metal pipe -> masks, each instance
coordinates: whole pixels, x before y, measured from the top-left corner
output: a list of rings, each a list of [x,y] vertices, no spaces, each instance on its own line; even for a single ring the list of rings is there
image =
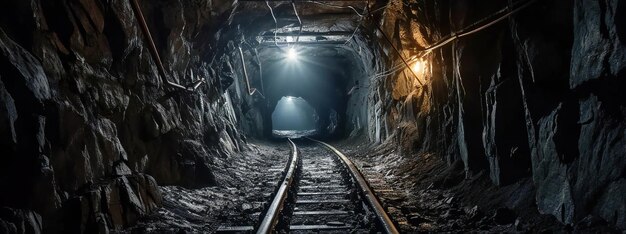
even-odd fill
[[[500,17],[483,25],[482,25],[475,29],[465,32],[470,27],[474,26],[478,23],[475,23],[469,26],[450,35],[428,47],[424,49],[416,51],[419,53],[423,53],[422,55],[414,57],[410,61],[420,58],[424,57],[428,53],[433,50],[437,49],[463,37],[465,37],[478,32],[487,28],[505,19],[527,7],[538,0],[530,0],[519,7]],[[377,73],[371,77],[380,77],[392,74],[402,68],[400,64],[391,69],[386,71],[387,72]],[[507,7],[502,10],[498,11],[496,14],[503,12],[511,8]],[[477,22],[481,22],[485,20],[481,20]],[[409,67],[406,63],[404,64]]]
[[[193,84],[190,86],[185,86],[172,82],[167,79],[167,74],[163,65],[159,54],[144,17],[139,4],[137,0],[130,0],[131,6],[134,12],[136,18],[138,22],[147,43],[151,56],[154,61],[160,76],[161,82],[172,87],[184,90],[192,91],[199,87],[199,84],[205,81],[204,78],[198,81],[198,84]]]
[[[245,64],[245,60],[243,52],[241,47],[240,46],[238,47],[241,60],[241,64],[243,69],[243,74],[244,74],[247,91],[248,95],[252,95],[256,93],[257,93],[264,98],[266,97],[260,92],[256,89],[251,87],[247,71]]]
[[[245,76],[246,86],[249,93],[251,88],[248,77],[247,70],[245,64],[245,62],[243,52],[241,47],[238,47],[241,60],[241,64],[243,69],[244,78]]]
[[[453,34],[447,39],[434,44],[425,49],[419,52],[429,52],[445,45],[460,38],[465,37],[485,29],[507,18],[516,13],[529,6],[538,0],[530,0],[519,7],[490,22],[475,29],[473,29],[467,32],[462,32],[468,29],[465,29],[461,31]]]
[[[263,73],[262,68],[262,64],[260,59],[259,56],[257,48],[254,48],[255,54],[256,60],[257,58],[259,73],[259,78],[261,85],[261,92],[264,93],[265,93],[264,86]]]
[[[203,78],[200,80],[195,82],[193,86],[191,86],[192,88],[192,90],[196,90],[201,84],[205,82],[205,79]]]
[[[144,35],[148,45],[149,51],[157,67],[157,69],[161,76],[161,81],[165,84],[169,83],[166,78],[166,73],[157,50],[146,22],[138,2],[137,0],[130,0],[131,5],[134,12],[135,16],[139,23],[139,25]]]

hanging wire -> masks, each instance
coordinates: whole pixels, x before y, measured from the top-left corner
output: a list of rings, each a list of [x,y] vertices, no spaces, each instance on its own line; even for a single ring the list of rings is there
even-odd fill
[[[303,28],[303,25],[301,19],[299,15],[295,4],[295,0],[292,0],[292,6],[296,17],[297,17],[299,24],[299,31],[296,38],[296,43],[298,42]]]
[[[277,42],[278,23],[273,10],[273,9],[270,5],[268,0],[265,0],[265,2],[270,11],[272,17],[275,23],[274,40],[274,44],[275,42],[276,47],[280,48]]]
[[[463,37],[465,37],[485,29],[505,19],[529,6],[538,0],[529,0],[512,10],[510,6],[507,7],[467,26],[460,30],[445,37],[441,40],[423,49],[417,51],[420,55],[413,56],[405,62],[396,65],[391,68],[375,74],[370,77],[373,78],[379,78],[388,76],[409,66],[408,64],[422,58],[432,51],[442,47],[450,43]],[[487,20],[505,12],[509,12],[493,20],[489,21]],[[489,22],[477,27],[476,26],[488,21]],[[523,1],[519,1],[512,5],[516,5]]]
[[[351,35],[346,41],[343,45],[345,46],[346,45],[353,39],[356,34],[359,28],[362,24],[365,16],[366,16],[366,12],[369,10],[370,0],[367,0],[367,5],[365,9],[362,11],[364,12],[359,15],[359,23],[352,34]]]
[[[448,39],[439,42],[424,49],[418,52],[425,52],[427,53],[431,51],[441,47],[451,42],[460,38],[465,37],[480,31],[493,25],[507,18],[516,13],[529,6],[538,0],[530,0],[513,10],[510,10],[509,6],[493,15],[499,14],[503,12],[509,11],[509,12],[496,19],[474,29],[470,30],[469,29],[478,24],[476,23],[466,27],[462,30],[457,32],[450,35]],[[466,30],[470,31],[465,32]],[[482,20],[485,21],[487,20]]]
[[[387,42],[391,45],[394,50],[398,55],[402,61],[406,66],[406,67],[410,67],[409,66],[408,62],[404,57],[403,55],[398,49],[380,26],[379,24],[375,24],[377,28],[381,33]],[[414,77],[418,78],[417,74],[411,69],[409,68],[409,70]],[[417,80],[422,87],[424,85],[421,80],[417,79]]]

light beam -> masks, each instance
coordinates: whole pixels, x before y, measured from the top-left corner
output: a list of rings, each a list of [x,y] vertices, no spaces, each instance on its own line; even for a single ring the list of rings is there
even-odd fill
[[[287,52],[286,56],[288,60],[293,61],[297,61],[298,59],[298,54],[296,50],[294,49],[296,48],[289,48],[289,50]]]

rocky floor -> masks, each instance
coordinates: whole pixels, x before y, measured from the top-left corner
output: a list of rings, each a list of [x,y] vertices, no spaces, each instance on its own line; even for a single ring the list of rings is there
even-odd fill
[[[618,232],[597,218],[589,217],[574,225],[563,225],[552,216],[539,214],[535,204],[533,187],[530,178],[507,186],[499,187],[492,185],[487,175],[479,174],[465,178],[463,167],[460,163],[449,166],[440,157],[430,154],[413,155],[399,152],[395,143],[388,142],[375,146],[360,139],[352,139],[338,142],[330,142],[354,161],[362,172],[391,216],[399,225],[400,232],[446,232],[450,231],[473,232]],[[127,233],[153,233],[172,232],[209,233],[214,232],[221,226],[237,226],[254,225],[261,213],[271,200],[271,196],[281,178],[280,170],[287,162],[290,152],[287,143],[253,142],[248,145],[249,150],[229,158],[219,158],[214,164],[214,172],[219,186],[196,189],[188,189],[176,186],[161,186],[165,204],[157,213],[141,220],[140,225],[123,231]]]
[[[377,195],[392,217],[398,223],[401,232],[446,232],[450,231],[473,232],[581,232],[618,232],[597,218],[589,217],[574,225],[562,225],[553,216],[539,214],[535,204],[533,186],[529,178],[508,186],[498,187],[492,185],[487,175],[478,174],[466,179],[461,162],[448,167],[440,156],[430,154],[410,155],[399,153],[396,144],[389,142],[374,146],[359,139],[331,143],[353,160],[364,174],[374,189],[382,183],[387,187],[387,192],[379,192]]]
[[[289,157],[290,149],[286,143],[258,142],[250,142],[246,151],[228,158],[217,158],[213,167],[218,186],[198,189],[188,189],[177,186],[161,186],[164,202],[164,206],[155,214],[141,220],[137,226],[123,231],[125,233],[177,233],[181,232],[196,233],[213,233],[221,226],[226,226],[234,224],[243,225],[254,222],[266,204],[270,200],[271,194],[280,178],[279,168],[285,166]]]

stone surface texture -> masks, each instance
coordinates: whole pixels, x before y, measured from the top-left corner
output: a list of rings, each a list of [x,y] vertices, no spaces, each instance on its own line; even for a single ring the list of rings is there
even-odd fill
[[[215,156],[227,157],[243,148],[243,137],[239,132],[231,95],[221,84],[212,63],[217,41],[206,35],[214,35],[223,18],[227,17],[233,1],[139,1],[170,81],[182,84],[188,84],[201,78],[207,80],[195,92],[179,91],[167,87],[161,80],[128,0],[99,1],[70,0],[66,1],[11,0],[0,3],[0,116],[0,206],[0,233],[105,233],[133,226],[139,218],[152,213],[162,205],[162,198],[159,185],[181,185],[192,188],[216,185],[211,167]]]
[[[552,215],[565,224],[575,224],[589,216],[598,217],[620,229],[626,229],[626,198],[623,194],[626,175],[626,97],[623,90],[626,86],[624,16],[626,4],[622,1],[538,1],[499,23],[425,54],[423,59],[427,65],[422,74],[425,85],[416,84],[414,77],[400,71],[372,81],[367,101],[369,118],[365,128],[370,141],[396,139],[401,151],[438,154],[452,166],[456,160],[462,160],[467,179],[480,172],[487,173],[495,185],[506,186],[530,177],[536,189],[535,202],[540,213]],[[379,19],[385,34],[395,39],[394,45],[401,50],[405,58],[422,54],[421,50],[467,27],[473,29],[476,22],[487,22],[507,7],[515,8],[522,5],[513,1],[485,1],[478,5],[465,1],[421,1],[414,3],[392,0]],[[403,63],[390,46],[381,42],[386,60],[385,68]],[[382,72],[375,66],[371,73]]]

